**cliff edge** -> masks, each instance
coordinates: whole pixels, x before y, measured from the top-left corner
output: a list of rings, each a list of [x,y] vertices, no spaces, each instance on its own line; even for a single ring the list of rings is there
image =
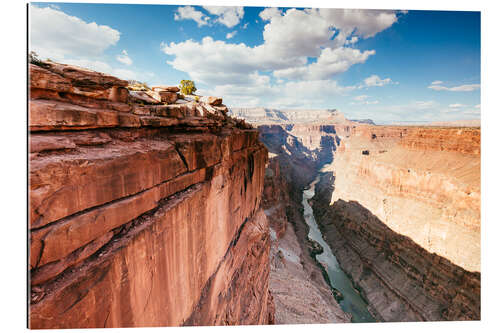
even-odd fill
[[[49,62],[38,66],[30,63],[29,138],[29,265],[30,279],[29,328],[71,328],[250,324],[273,323],[273,305],[268,291],[270,243],[267,218],[260,208],[267,151],[258,139],[258,132],[243,121],[230,118],[220,98],[183,99],[172,89],[161,87],[148,95],[129,91],[127,82],[114,77],[72,66]]]

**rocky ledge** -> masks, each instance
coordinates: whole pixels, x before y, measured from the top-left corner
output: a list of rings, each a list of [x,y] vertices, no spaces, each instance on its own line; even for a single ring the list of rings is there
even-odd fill
[[[73,328],[242,324],[262,324],[273,322],[272,302],[268,292],[270,242],[267,219],[260,208],[267,151],[258,139],[258,132],[244,122],[227,116],[227,109],[220,98],[198,98],[190,100],[167,86],[148,91],[149,101],[126,88],[129,83],[114,77],[73,66],[49,62],[39,65],[30,64],[29,129],[30,133],[29,192],[29,250],[30,292],[29,323],[30,328]]]

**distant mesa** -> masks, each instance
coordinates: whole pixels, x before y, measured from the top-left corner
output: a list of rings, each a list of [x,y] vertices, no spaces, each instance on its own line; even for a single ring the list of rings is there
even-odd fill
[[[471,119],[469,120],[465,120],[443,121],[400,121],[391,123],[391,125],[400,126],[424,126],[447,127],[481,127],[481,119]]]
[[[282,124],[313,123],[346,124],[350,123],[341,112],[335,109],[282,109],[284,110],[257,107],[259,108],[242,108],[234,107],[229,109],[229,115],[239,118],[243,118],[248,122],[256,125],[263,124]]]

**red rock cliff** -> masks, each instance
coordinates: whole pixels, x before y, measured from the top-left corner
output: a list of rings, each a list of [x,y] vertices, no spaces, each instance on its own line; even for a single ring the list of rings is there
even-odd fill
[[[332,204],[339,199],[346,201],[356,201],[369,210],[394,231],[409,237],[425,249],[435,253],[470,271],[480,271],[480,128],[436,128],[412,127],[356,126],[344,137],[335,157],[331,170],[335,171],[335,188],[332,198]]]
[[[29,235],[30,245],[29,266],[31,282],[29,324],[30,328],[70,328],[249,324],[268,324],[272,318],[268,288],[270,242],[267,220],[260,207],[267,151],[258,140],[258,132],[244,123],[226,116],[227,107],[192,101],[184,104],[137,103],[126,88],[127,82],[113,77],[71,66],[49,63],[42,66],[30,65],[29,129],[30,133],[29,196]]]
[[[481,316],[480,294],[480,128],[387,127],[381,126],[356,126],[345,132],[331,166],[323,168],[324,173],[317,188],[313,208],[321,229],[344,271],[348,273],[369,304],[369,309],[377,319],[385,321],[458,320],[479,320]]]

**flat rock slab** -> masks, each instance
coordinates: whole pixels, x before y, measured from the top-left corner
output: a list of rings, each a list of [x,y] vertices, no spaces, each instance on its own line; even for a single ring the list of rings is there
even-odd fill
[[[118,87],[125,87],[129,84],[126,80],[122,80],[113,76],[71,65],[59,64],[60,63],[47,62],[44,68],[65,78],[70,80],[73,86],[88,90],[97,90],[107,89],[115,86]]]
[[[175,86],[167,86],[161,85],[163,86],[153,86],[152,89],[154,91],[162,91],[173,92],[175,93],[180,91],[179,87]]]

